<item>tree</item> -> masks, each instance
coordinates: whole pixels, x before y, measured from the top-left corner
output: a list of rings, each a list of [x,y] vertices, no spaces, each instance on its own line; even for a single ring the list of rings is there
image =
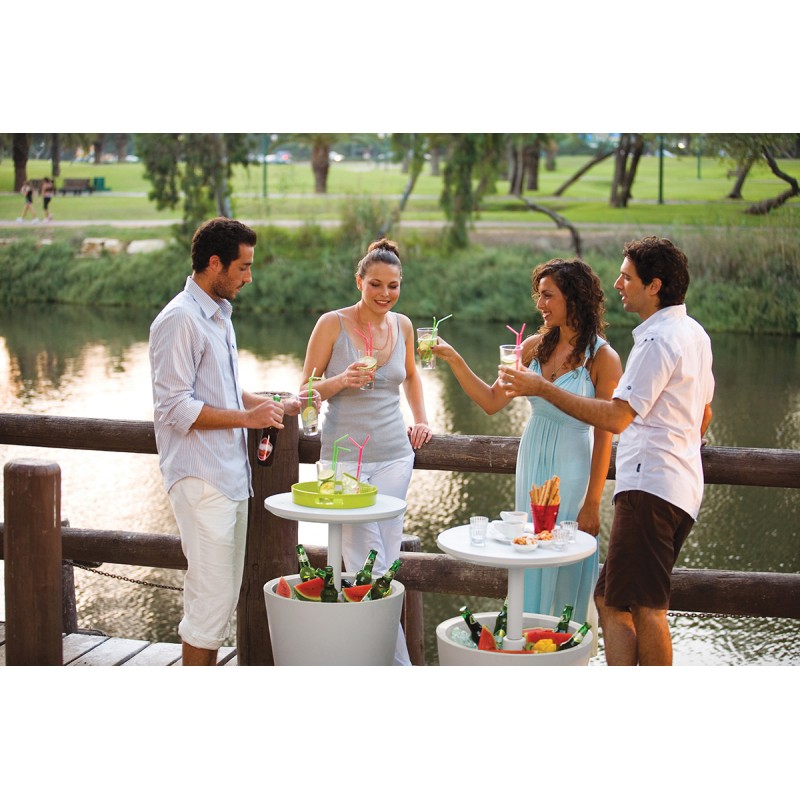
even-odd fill
[[[570,186],[576,182],[594,166],[615,153],[616,149],[610,149],[606,151],[601,150],[591,159],[578,170],[554,192],[554,196],[561,196]]]
[[[755,215],[768,213],[776,208],[781,206],[791,198],[800,195],[800,187],[797,180],[780,170],[774,157],[767,146],[762,146],[762,153],[774,175],[790,184],[790,188],[781,194],[774,198],[769,198],[748,207],[746,213]]]
[[[387,235],[391,228],[399,219],[412,192],[425,163],[425,156],[427,152],[428,144],[426,137],[421,134],[404,134],[403,142],[408,163],[408,178],[405,189],[397,206],[391,213],[378,232],[377,239],[382,238]]]
[[[640,159],[644,149],[644,137],[640,134],[628,134],[622,134],[618,147],[615,152],[616,156],[615,170],[611,190],[610,205],[615,208],[626,208],[632,195],[631,191]]]
[[[319,133],[305,134],[294,134],[289,137],[293,141],[310,146],[311,152],[311,166],[314,177],[315,193],[322,194],[327,194],[327,181],[330,164],[330,152],[332,145],[342,138],[340,134],[324,133]]]
[[[443,175],[443,186],[440,203],[450,223],[446,235],[448,245],[455,248],[465,248],[468,244],[467,228],[484,194],[493,189],[497,175],[503,150],[504,135],[491,133],[470,133],[466,134],[453,134]],[[473,179],[477,179],[477,185],[473,189]]]
[[[175,208],[183,199],[183,220],[179,232],[185,236],[191,236],[198,225],[214,213],[227,217],[233,217],[230,182],[233,164],[247,164],[250,136],[246,134],[191,133],[187,134],[137,134],[136,139],[137,151],[144,162],[145,176],[153,185],[148,197],[155,201],[158,209]]]
[[[742,189],[746,178],[752,168],[763,157],[775,175],[791,183],[792,179],[776,170],[777,166],[774,161],[774,154],[785,153],[791,157],[795,144],[795,134],[746,133],[708,134],[707,141],[723,159],[730,161],[735,165],[735,182],[731,192],[726,196],[730,199],[742,199]],[[783,204],[784,200],[777,205]]]
[[[14,166],[14,191],[18,193],[22,186],[27,180],[27,164],[30,145],[30,134],[24,133],[14,133],[12,136],[12,155]]]

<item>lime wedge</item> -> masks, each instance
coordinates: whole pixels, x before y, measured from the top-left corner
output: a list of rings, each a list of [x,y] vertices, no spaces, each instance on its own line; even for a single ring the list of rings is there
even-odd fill
[[[433,344],[433,336],[427,335],[421,338],[420,338],[418,343],[420,352],[426,351],[430,350]]]
[[[334,494],[334,482],[331,480],[329,480],[321,483],[320,482],[319,491],[320,494]]]
[[[367,355],[360,359],[361,366],[360,368],[364,370],[370,370],[377,366],[377,358],[373,356]]]
[[[357,493],[359,488],[359,481],[353,476],[347,473],[343,473],[343,487],[345,492],[352,493]]]
[[[301,416],[306,425],[311,424],[317,420],[318,416],[318,412],[314,406],[310,406],[305,408],[302,412]]]

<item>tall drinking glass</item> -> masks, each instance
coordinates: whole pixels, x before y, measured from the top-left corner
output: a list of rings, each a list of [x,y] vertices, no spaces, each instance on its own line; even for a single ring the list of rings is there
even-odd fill
[[[420,368],[425,370],[436,368],[436,358],[431,349],[435,343],[436,339],[433,328],[417,328],[417,333],[418,349],[420,360]]]
[[[358,349],[358,360],[360,363],[360,368],[366,372],[371,373],[369,381],[360,387],[361,390],[370,390],[374,389],[374,379],[377,366],[377,358],[380,351],[373,349],[369,352],[364,349]]]

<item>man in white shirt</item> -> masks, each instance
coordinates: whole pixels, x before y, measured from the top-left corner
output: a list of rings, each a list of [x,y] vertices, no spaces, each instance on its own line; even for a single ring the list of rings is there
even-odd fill
[[[284,413],[297,414],[300,406],[296,399],[280,403],[240,389],[236,337],[231,321],[232,301],[243,287],[250,282],[257,233],[236,220],[217,218],[202,224],[193,235],[191,253],[193,274],[187,277],[184,290],[172,299],[151,324],[149,345],[154,402],[154,424],[161,471],[179,529],[188,566],[184,584],[184,615],[179,626],[184,666],[214,665],[238,601],[243,571],[249,496],[253,495],[247,449],[247,428],[282,427]]]
[[[538,395],[573,417],[620,435],[616,457],[615,512],[606,559],[594,592],[603,631],[606,658],[609,665],[672,665],[672,643],[666,616],[669,605],[671,572],[700,508],[704,485],[700,448],[710,420],[714,383],[710,339],[699,323],[687,316],[684,300],[689,283],[688,259],[671,241],[653,236],[626,243],[619,277],[615,283],[625,310],[639,315],[643,322],[633,331],[634,345],[611,401],[575,396],[558,388],[541,376],[504,367],[499,369],[510,396]]]

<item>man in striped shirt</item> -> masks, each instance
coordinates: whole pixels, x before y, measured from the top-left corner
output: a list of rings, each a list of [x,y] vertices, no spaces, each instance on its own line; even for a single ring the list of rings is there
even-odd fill
[[[251,282],[256,232],[236,220],[217,218],[204,223],[194,234],[191,247],[192,275],[186,278],[185,288],[168,303],[151,325],[149,347],[154,403],[154,425],[162,477],[174,511],[188,565],[184,586],[184,614],[179,626],[184,665],[214,665],[238,600],[243,570],[248,501],[252,493],[250,466],[247,455],[247,429],[281,428],[284,414],[298,414],[300,404],[295,400],[280,403],[240,389],[236,340],[231,318],[233,300],[244,286]]]

